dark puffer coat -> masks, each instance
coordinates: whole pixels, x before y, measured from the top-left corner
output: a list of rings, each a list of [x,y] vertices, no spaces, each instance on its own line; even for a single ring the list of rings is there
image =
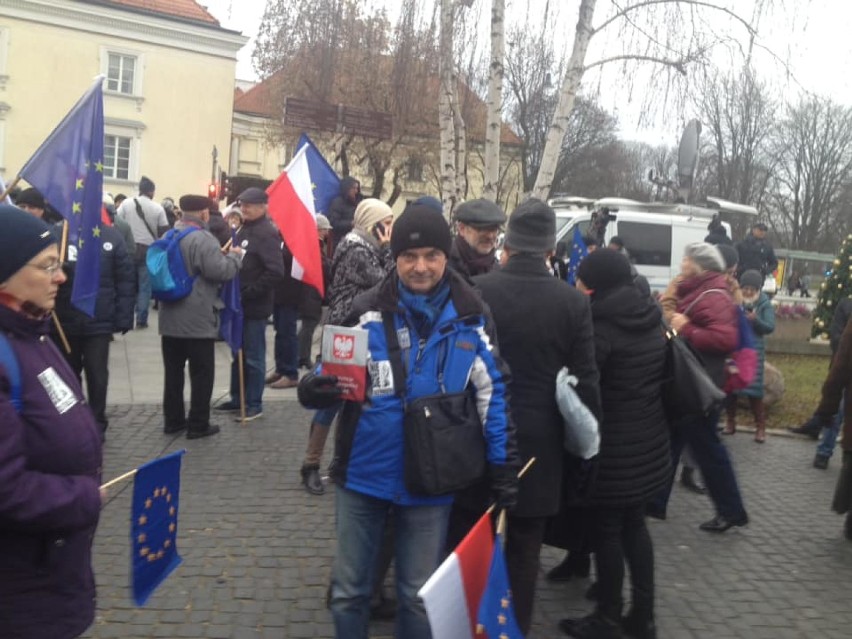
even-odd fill
[[[240,228],[236,237],[236,244],[245,250],[240,277],[240,287],[243,309],[246,319],[265,319],[272,314],[274,290],[279,283],[284,281],[290,275],[285,269],[282,253],[282,240],[277,228],[266,215],[254,220],[247,220]]]
[[[7,372],[0,366],[0,636],[4,639],[70,639],[83,633],[93,620],[95,611],[95,583],[91,562],[91,547],[100,512],[99,480],[102,460],[100,434],[90,407],[85,403],[78,379],[51,339],[47,338],[50,322],[28,318],[4,306],[0,306],[0,330],[6,333],[20,370],[22,407],[19,414],[10,402],[10,384]]]
[[[661,398],[661,389],[665,360],[665,340],[661,328],[661,312],[657,305],[634,285],[626,285],[595,294],[591,305],[594,328],[595,355],[600,375],[600,386],[603,417],[600,424],[601,438],[598,473],[591,500],[596,505],[619,507],[642,503],[655,494],[666,482],[670,473],[669,433]]]

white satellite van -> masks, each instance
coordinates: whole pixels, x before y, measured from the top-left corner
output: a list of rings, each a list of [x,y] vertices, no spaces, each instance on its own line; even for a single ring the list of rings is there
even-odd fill
[[[614,235],[621,238],[638,272],[647,278],[652,290],[662,291],[679,272],[685,246],[690,243],[703,241],[708,233],[707,227],[713,216],[719,213],[734,213],[757,217],[757,210],[753,207],[713,198],[708,198],[706,207],[666,202],[645,203],[626,199],[608,198],[597,200],[573,197],[557,197],[547,201],[557,215],[557,256],[568,260],[575,231],[578,227],[583,236],[590,235],[594,223],[598,231],[604,226],[603,247]],[[730,225],[723,223],[730,238],[731,234]]]

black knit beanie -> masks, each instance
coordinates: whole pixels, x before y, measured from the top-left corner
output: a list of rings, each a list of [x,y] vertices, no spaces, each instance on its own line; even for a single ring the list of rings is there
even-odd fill
[[[49,246],[56,243],[56,239],[47,224],[31,214],[11,205],[0,204],[0,227],[2,231],[0,235],[0,283],[5,282],[18,271],[36,255]]]
[[[504,242],[505,246],[517,252],[532,253],[545,253],[554,250],[556,242],[556,219],[554,210],[543,201],[532,198],[527,200],[517,207],[509,218]]]
[[[629,261],[621,252],[611,249],[599,249],[587,255],[581,262],[577,272],[577,278],[581,280],[586,287],[594,291],[599,292],[618,287],[632,282],[631,266]]]
[[[394,260],[404,251],[414,248],[437,248],[449,256],[452,243],[452,238],[448,224],[442,214],[431,206],[420,204],[412,204],[407,206],[401,215],[394,221],[391,237],[391,249]]]

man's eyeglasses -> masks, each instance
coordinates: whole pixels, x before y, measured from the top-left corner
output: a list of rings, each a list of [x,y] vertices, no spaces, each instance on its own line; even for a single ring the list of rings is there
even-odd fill
[[[45,272],[50,276],[53,276],[56,272],[60,270],[62,265],[60,261],[57,260],[44,265],[40,264],[28,263],[25,265],[28,266],[39,269]]]

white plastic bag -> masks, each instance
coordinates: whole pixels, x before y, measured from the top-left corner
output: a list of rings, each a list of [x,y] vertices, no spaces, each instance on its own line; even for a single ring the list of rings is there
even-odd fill
[[[598,454],[600,446],[600,435],[597,419],[581,400],[574,389],[578,381],[576,377],[571,375],[567,367],[563,367],[556,376],[556,399],[564,424],[564,447],[566,451],[585,460],[589,460]]]

